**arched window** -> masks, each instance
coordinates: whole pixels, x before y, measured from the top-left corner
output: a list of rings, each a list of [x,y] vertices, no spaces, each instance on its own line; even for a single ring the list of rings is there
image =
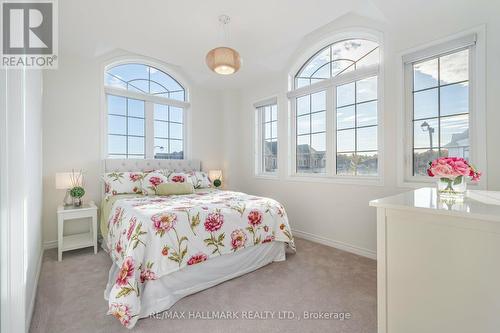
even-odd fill
[[[317,82],[337,76],[347,72],[359,69],[371,65],[378,64],[379,60],[379,45],[373,41],[362,39],[351,39],[334,43],[325,47],[312,56],[301,68],[295,77],[295,88],[303,87],[311,84]]]
[[[105,69],[104,78],[104,85],[106,97],[107,125],[107,157],[112,158],[145,158],[168,159],[185,159],[185,112],[189,105],[185,88],[174,78],[156,66],[133,62],[124,62],[109,66]]]
[[[378,91],[380,50],[378,43],[372,40],[356,38],[337,41],[322,48],[311,56],[293,75],[293,88],[288,94],[292,106],[293,120],[291,125],[293,135],[291,141],[296,153],[292,155],[293,174],[298,175],[318,174],[335,178],[360,178],[375,179],[379,174],[378,157],[379,159],[378,142],[379,133],[378,122],[379,115],[378,108],[379,104]]]

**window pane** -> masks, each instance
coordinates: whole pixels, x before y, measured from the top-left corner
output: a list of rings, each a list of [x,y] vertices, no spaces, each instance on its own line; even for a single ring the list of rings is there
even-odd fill
[[[422,121],[414,121],[414,142],[413,144],[414,148],[425,148],[438,147],[438,122],[437,118],[433,119],[430,119]]]
[[[377,64],[379,63],[380,56],[379,55],[379,49],[378,47],[372,51],[367,55],[361,59],[356,63],[356,68],[358,69],[367,66]]]
[[[312,132],[324,132],[326,129],[326,121],[325,116],[326,118],[326,112],[320,112],[312,114],[311,115],[311,122]]]
[[[170,123],[170,138],[175,139],[182,139],[183,137],[182,125],[180,124],[174,123]]]
[[[108,133],[111,134],[120,134],[125,135],[126,133],[126,120],[127,118],[123,116],[119,116],[109,115],[108,118]]]
[[[348,60],[336,60],[332,62],[332,77],[349,72],[349,71],[354,70],[354,64],[352,61]]]
[[[305,146],[305,145],[309,146],[310,144],[310,135],[306,134],[308,135],[301,135],[297,136],[297,149],[300,146]]]
[[[437,85],[438,71],[438,59],[434,59],[416,64],[415,63],[413,67],[414,85],[414,91],[438,86]]]
[[[414,166],[413,164],[414,170],[414,174],[417,175],[427,176],[427,172],[426,171],[428,167],[429,162],[432,161],[438,157],[438,151],[436,150],[420,149],[414,149],[413,156]]]
[[[270,139],[271,137],[271,123],[264,123],[263,126],[264,134],[264,138],[266,139]]]
[[[469,107],[469,103],[468,96],[469,98],[468,83],[466,82],[442,87],[440,93],[441,108],[440,111],[441,116],[451,115],[455,114],[464,113],[468,113]]]
[[[457,116],[443,117],[441,120],[441,148],[464,146],[469,146],[469,119],[468,115],[461,115]]]
[[[272,114],[271,120],[277,120],[277,105],[272,105],[271,108],[271,116]]]
[[[337,151],[340,152],[344,152],[355,151],[355,130],[353,129],[351,130],[342,130],[337,132]]]
[[[130,118],[129,116],[128,121],[128,135],[133,135],[144,136],[144,129],[145,131],[144,124],[144,119],[134,118]]]
[[[355,106],[353,105],[351,106],[344,107],[340,108],[337,108],[337,129],[351,128],[355,127]]]
[[[144,138],[142,137],[128,137],[128,154],[144,154]]]
[[[183,149],[183,144],[182,140],[170,140],[170,153],[182,153]]]
[[[176,92],[170,92],[169,94],[169,98],[172,99],[181,101],[185,101],[185,92],[183,91],[178,91]]]
[[[168,122],[158,121],[154,121],[154,136],[156,137],[167,138],[168,136]]]
[[[108,114],[125,115],[126,115],[126,98],[112,95],[107,95],[108,105]]]
[[[144,117],[144,101],[129,98],[128,101],[128,116],[145,118]]]
[[[319,134],[315,134],[311,135],[311,146],[313,150],[313,152],[325,152],[326,148],[326,135],[325,133],[321,133]]]
[[[264,117],[263,117],[265,122],[270,122],[271,120],[271,115],[270,108],[269,106],[265,106],[264,108],[263,106]]]
[[[168,106],[159,104],[154,104],[154,116],[155,120],[162,120],[167,121],[168,119]]]
[[[327,47],[317,53],[301,71],[299,76],[304,77],[309,77],[321,67],[325,64],[329,63],[330,59],[330,47]]]
[[[468,56],[469,50],[465,50],[458,52],[444,56],[440,58],[440,84],[448,84],[456,82],[468,80],[468,63],[469,61]]]
[[[434,117],[438,117],[438,89],[437,88],[429,90],[414,93],[414,119],[421,119]]]
[[[297,78],[296,81],[296,88],[299,88],[310,85],[310,80],[308,79],[301,78]]]
[[[125,136],[108,135],[108,150],[109,154],[126,154],[126,136]]]
[[[277,121],[273,121],[271,124],[271,138],[277,138]]]
[[[277,168],[277,141],[275,140],[269,140],[264,142],[263,160],[264,166],[264,171],[267,172],[274,172]]]
[[[336,167],[336,171],[338,175],[355,175],[356,170],[355,159],[355,154],[353,153],[339,153],[341,154],[337,154]]]
[[[175,122],[183,123],[183,109],[181,108],[173,107],[171,106],[169,107],[170,111],[170,121]]]
[[[356,156],[356,175],[374,176],[378,174],[378,158],[377,153],[373,152],[358,152]]]
[[[326,110],[326,93],[327,92],[323,91],[321,92],[315,93],[311,95],[312,100],[311,111],[312,112],[321,111]]]
[[[155,146],[154,148],[155,158],[163,158],[161,157],[166,158],[165,154],[168,152],[168,140],[166,139],[161,139],[155,138],[154,141]]]
[[[359,103],[370,100],[374,100],[377,99],[377,77],[374,77],[365,79],[356,82],[356,102]]]
[[[297,133],[298,135],[308,133],[310,133],[311,128],[310,127],[310,119],[311,119],[309,114],[305,115],[297,117]]]
[[[374,127],[358,128],[357,131],[357,151],[377,150],[377,126],[372,126]]]
[[[307,96],[304,96],[297,98],[297,115],[305,114],[310,112],[310,95],[305,95]]]
[[[355,86],[354,82],[349,84],[343,85],[337,87],[337,107],[340,107],[345,105],[354,104],[355,102]]]
[[[357,105],[357,126],[363,126],[376,125],[377,123],[377,101],[373,101],[373,102],[364,103],[360,104]]]

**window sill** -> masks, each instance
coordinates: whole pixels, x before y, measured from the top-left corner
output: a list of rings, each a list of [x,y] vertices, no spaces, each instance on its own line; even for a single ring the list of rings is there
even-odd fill
[[[279,178],[278,173],[258,173],[260,174],[255,174],[254,177],[258,179],[271,180],[279,180]]]
[[[383,178],[379,177],[366,177],[360,176],[356,177],[342,176],[333,176],[318,174],[312,174],[314,175],[306,174],[293,174],[286,177],[286,181],[310,182],[323,183],[331,183],[352,185],[371,186],[384,186]]]
[[[416,188],[414,189],[425,187],[431,187],[436,186],[436,179],[430,177],[426,178],[422,178],[406,179],[399,182],[398,187],[405,188]],[[474,190],[486,190],[486,182],[482,181],[478,183],[472,183],[469,181],[467,181],[467,188]]]

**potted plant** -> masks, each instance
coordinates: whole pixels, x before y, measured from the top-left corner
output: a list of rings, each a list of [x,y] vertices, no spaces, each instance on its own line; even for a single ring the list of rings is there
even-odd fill
[[[81,170],[77,173],[76,174],[73,169],[71,179],[72,188],[70,190],[70,196],[71,196],[73,200],[73,204],[76,208],[81,206],[83,202],[82,198],[85,194],[85,191],[83,187],[83,175]]]

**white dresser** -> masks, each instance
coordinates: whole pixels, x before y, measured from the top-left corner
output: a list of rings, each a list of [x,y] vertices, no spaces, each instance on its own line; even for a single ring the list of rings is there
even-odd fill
[[[500,333],[500,192],[482,191],[469,191],[463,202],[443,201],[439,199],[435,188],[424,188],[390,197],[371,201],[370,205],[377,208],[378,312],[378,333]]]

